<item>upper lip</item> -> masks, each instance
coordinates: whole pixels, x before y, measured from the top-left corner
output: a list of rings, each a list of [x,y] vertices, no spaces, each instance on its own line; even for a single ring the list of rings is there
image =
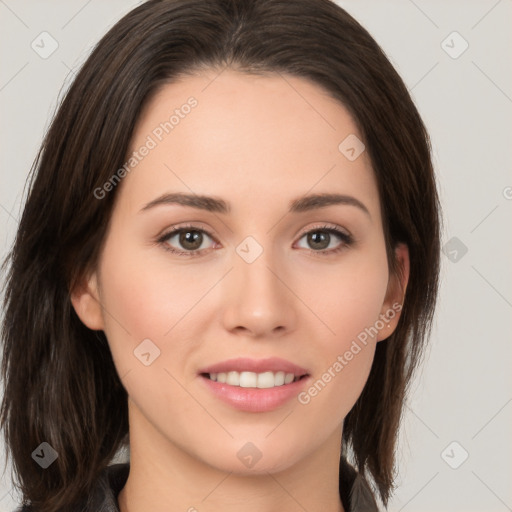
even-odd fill
[[[279,358],[273,357],[264,359],[238,358],[226,360],[201,369],[198,373],[226,373],[230,371],[235,371],[240,372],[247,371],[257,373],[263,373],[269,371],[275,372],[282,371],[286,373],[292,373],[297,376],[302,376],[308,374],[307,370],[289,361]]]

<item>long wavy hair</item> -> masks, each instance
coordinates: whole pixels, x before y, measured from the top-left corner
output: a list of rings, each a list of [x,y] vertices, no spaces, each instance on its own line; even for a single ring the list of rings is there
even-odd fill
[[[5,389],[0,418],[12,464],[13,479],[25,503],[42,512],[66,511],[92,488],[99,474],[128,443],[128,397],[114,366],[105,333],[90,330],[79,320],[70,301],[70,291],[85,272],[95,268],[116,198],[116,187],[99,201],[94,194],[126,161],[130,140],[143,107],[163,85],[201,69],[233,69],[252,74],[282,73],[313,80],[350,111],[364,140],[378,185],[390,272],[401,272],[393,253],[397,242],[407,243],[410,256],[410,277],[398,327],[390,338],[378,344],[370,374],[364,390],[343,423],[342,457],[349,457],[357,470],[371,480],[386,507],[393,489],[397,436],[408,387],[430,333],[438,289],[441,218],[428,133],[405,85],[378,44],[358,22],[331,0],[149,0],[132,10],[113,26],[95,47],[62,100],[31,169],[29,190],[14,244],[3,266],[6,274],[4,304],[2,374]],[[57,451],[59,457],[45,470],[35,463],[30,453],[44,441]]]

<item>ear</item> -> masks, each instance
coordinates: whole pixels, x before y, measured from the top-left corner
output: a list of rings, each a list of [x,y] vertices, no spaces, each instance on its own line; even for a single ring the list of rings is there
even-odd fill
[[[74,309],[81,321],[89,328],[93,330],[104,330],[104,324],[98,286],[98,281],[96,271],[90,277],[81,279],[70,292],[70,299]]]
[[[400,316],[403,305],[406,290],[409,279],[410,269],[410,263],[408,245],[401,243],[395,247],[395,258],[398,265],[398,275],[391,274],[388,282],[388,286],[385,298],[379,318],[384,325],[379,331],[376,341],[381,341],[387,339],[396,329]]]

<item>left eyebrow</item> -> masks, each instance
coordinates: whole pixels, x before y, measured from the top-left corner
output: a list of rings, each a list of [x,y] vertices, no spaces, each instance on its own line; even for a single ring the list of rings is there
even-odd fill
[[[322,194],[313,194],[299,198],[290,202],[289,209],[290,213],[299,213],[338,204],[345,205],[354,206],[360,209],[371,217],[369,211],[365,205],[355,197],[341,194],[327,193]]]
[[[222,199],[214,197],[194,194],[174,193],[166,193],[151,201],[144,206],[140,211],[142,212],[160,205],[165,205],[176,204],[195,208],[217,213],[227,214],[231,212],[231,207],[229,203]],[[339,204],[357,207],[371,217],[369,211],[365,205],[355,197],[341,194],[325,193],[320,194],[313,194],[290,201],[289,208],[289,213],[300,213]]]

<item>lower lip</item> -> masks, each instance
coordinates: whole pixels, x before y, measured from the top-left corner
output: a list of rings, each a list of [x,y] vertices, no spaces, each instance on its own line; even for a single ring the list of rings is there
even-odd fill
[[[309,376],[304,377],[297,381],[272,388],[246,388],[213,381],[206,377],[200,376],[210,391],[221,400],[236,409],[248,412],[267,412],[276,409],[296,397],[304,387],[307,380],[309,380]]]

